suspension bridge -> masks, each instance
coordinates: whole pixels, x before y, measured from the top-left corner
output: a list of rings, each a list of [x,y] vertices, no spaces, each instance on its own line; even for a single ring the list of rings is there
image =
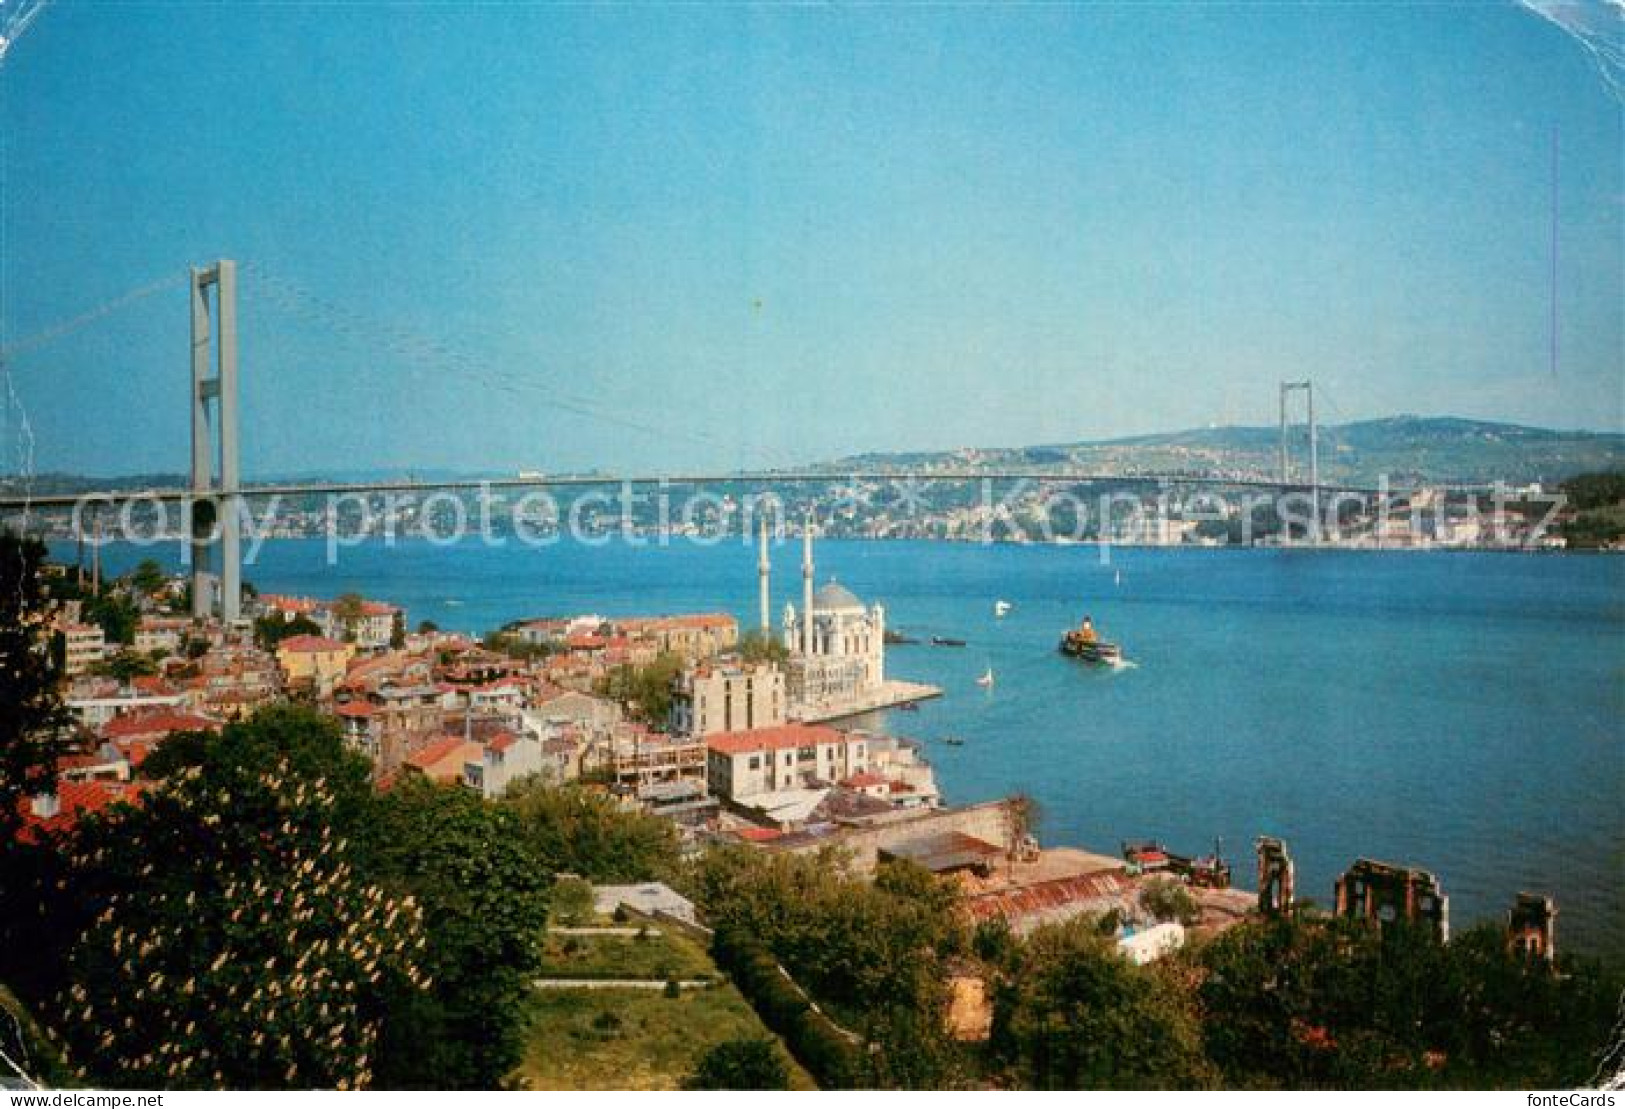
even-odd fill
[[[1061,466],[792,467],[656,473],[521,474],[517,476],[359,481],[310,481],[243,484],[239,469],[237,318],[238,264],[224,260],[140,286],[0,350],[9,403],[20,408],[9,372],[12,360],[89,326],[126,307],[186,283],[191,304],[191,480],[183,487],[32,493],[23,474],[23,491],[0,496],[0,512],[113,509],[136,503],[181,506],[189,533],[197,615],[215,612],[234,620],[240,588],[239,533],[244,502],[251,500],[597,488],[646,489],[854,485],[860,483],[912,482],[919,486],[949,486],[968,483],[1027,483],[1040,487],[1110,486],[1119,488],[1256,490],[1307,495],[1315,506],[1326,495],[1366,498],[1407,495],[1412,489],[1321,483],[1312,382],[1281,383],[1279,471],[1275,477],[1072,469]],[[398,357],[510,392],[527,384],[493,369],[445,340],[425,337],[401,328],[378,328],[255,266],[244,266],[268,298]],[[684,435],[681,429],[645,424],[587,398],[549,389],[548,402],[563,410],[661,435]],[[1307,395],[1308,479],[1294,476],[1289,445],[1288,396],[1299,391]],[[18,429],[24,471],[30,470],[32,434],[24,418]],[[1486,487],[1458,484],[1432,487],[1480,493]]]

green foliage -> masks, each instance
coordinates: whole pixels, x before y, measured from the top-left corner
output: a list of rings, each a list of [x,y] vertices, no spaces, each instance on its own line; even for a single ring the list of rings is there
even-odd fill
[[[1117,1089],[1200,1088],[1210,1085],[1214,1076],[1203,1052],[1202,1029],[1192,998],[1160,967],[1137,968],[1119,953],[1112,937],[1102,932],[1094,919],[1086,916],[1037,929],[1024,943],[1011,973],[995,991],[992,1052],[1023,1084],[1042,1089]]]
[[[530,979],[539,965],[550,883],[547,871],[522,839],[515,814],[459,786],[444,786],[411,777],[377,798],[357,830],[365,873],[420,904],[432,943],[422,957],[422,966],[434,978],[432,991],[391,996],[377,1063],[379,1083],[390,1088],[494,1088],[518,1063],[523,1045],[522,1013]]]
[[[232,767],[268,768],[284,761],[303,777],[325,780],[335,793],[336,821],[349,829],[365,812],[372,801],[371,763],[345,745],[337,721],[306,706],[276,705],[261,710],[248,720],[227,724],[219,735],[204,733],[178,733],[167,738],[142,762],[142,775],[155,779],[166,779],[196,767],[211,772]]]
[[[46,790],[54,780],[56,760],[65,751],[64,734],[70,720],[57,694],[61,660],[54,657],[42,628],[49,608],[44,582],[45,546],[38,540],[21,538],[0,529],[0,707],[0,846],[0,852],[13,842],[20,820],[20,807],[26,797]]]
[[[1186,926],[1193,926],[1201,919],[1201,911],[1194,897],[1183,883],[1172,877],[1159,880],[1149,881],[1142,886],[1139,896],[1139,904],[1158,921],[1175,921]]]
[[[551,919],[558,924],[569,926],[580,926],[590,924],[595,915],[595,899],[592,884],[575,876],[560,876],[554,886],[551,899]]]
[[[425,619],[419,622],[416,630],[418,634],[423,635],[434,633],[440,631],[439,627],[434,621]]]
[[[406,631],[404,614],[398,610],[393,614],[390,641],[390,645],[392,649],[398,650],[404,647],[406,642]]]
[[[848,1088],[858,1084],[862,1069],[860,1046],[836,1028],[782,972],[773,954],[759,938],[738,927],[719,928],[714,936],[713,955],[757,1011],[766,1026],[784,1037],[790,1051],[824,1089]]]
[[[167,578],[162,568],[154,559],[143,559],[130,574],[128,579],[132,589],[145,596],[154,596],[166,586]]]
[[[554,786],[535,779],[516,783],[503,802],[518,816],[520,835],[549,872],[574,874],[597,883],[632,883],[660,878],[676,871],[679,844],[675,828],[669,821],[625,808],[606,794],[574,785]]]
[[[1575,963],[1562,975],[1509,953],[1500,930],[1493,925],[1471,930],[1445,946],[1424,930],[1391,925],[1381,930],[1362,922],[1301,917],[1247,923],[1225,932],[1198,955],[1205,974],[1199,993],[1207,1021],[1209,1052],[1229,1084],[1303,1088],[1485,1086],[1570,1087],[1588,1082],[1608,1031],[1621,982],[1595,967]]]
[[[700,1059],[693,1074],[685,1080],[684,1087],[693,1090],[784,1090],[789,1088],[789,1073],[772,1040],[752,1038],[725,1041],[714,1046]]]
[[[788,660],[789,653],[782,640],[761,629],[757,628],[748,630],[741,635],[738,644],[738,652],[743,660],[750,663],[767,662],[782,664]]]
[[[969,940],[957,914],[957,889],[911,864],[882,865],[872,883],[846,874],[840,858],[827,852],[812,857],[723,848],[710,851],[688,871],[685,881],[715,928],[756,938],[820,1001],[844,1022],[862,1031],[874,1049],[866,1058],[866,1083],[929,1087],[951,1086],[959,1080],[958,1068],[944,1030],[947,996],[945,959],[966,951]],[[798,1051],[797,1056],[817,1075],[823,1073]],[[769,1027],[780,1028],[764,1011]]]
[[[103,661],[96,667],[96,671],[123,683],[127,683],[137,677],[153,675],[157,673],[158,667],[151,655],[129,649],[122,649]]]
[[[494,631],[486,634],[482,641],[486,649],[512,658],[527,661],[544,658],[553,653],[553,649],[545,644],[528,642],[518,635],[510,632]]]
[[[101,627],[107,642],[111,644],[132,644],[141,613],[135,602],[123,593],[105,589],[101,594],[86,598],[82,604],[81,612],[83,620]]]
[[[1581,512],[1612,506],[1625,500],[1625,471],[1616,470],[1578,475],[1563,482],[1559,488],[1567,495],[1571,507]]]
[[[331,610],[345,641],[355,640],[357,626],[363,617],[365,600],[359,593],[347,592],[338,597],[331,606]]]
[[[647,665],[640,667],[625,665],[615,668],[600,685],[599,692],[624,704],[638,717],[653,725],[663,725],[670,711],[673,682],[686,666],[681,654],[669,652],[660,655]]]
[[[1625,471],[1609,471],[1579,475],[1563,483],[1561,487],[1576,515],[1557,529],[1571,548],[1597,548],[1609,546],[1625,537]]]
[[[101,910],[72,946],[56,1009],[72,1055],[99,1084],[145,1088],[365,1087],[371,1084],[386,999],[427,989],[418,961],[426,945],[421,911],[410,898],[396,898],[357,872],[353,847],[333,829],[339,810],[334,783],[304,774],[289,758],[265,766],[213,760],[178,773],[137,808],[116,808],[108,818],[83,821],[75,860],[78,883]]]
[[[262,649],[274,652],[279,644],[285,639],[300,635],[321,635],[321,630],[315,622],[300,613],[287,620],[278,614],[270,614],[256,619],[254,623],[254,635],[256,641]]]

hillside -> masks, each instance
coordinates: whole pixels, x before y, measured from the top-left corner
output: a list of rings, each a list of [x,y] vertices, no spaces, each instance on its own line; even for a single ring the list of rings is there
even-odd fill
[[[1450,417],[1399,416],[1319,428],[1321,475],[1326,482],[1374,485],[1384,473],[1393,481],[1557,482],[1583,472],[1616,469],[1625,464],[1625,434],[1555,430]],[[1152,472],[1235,478],[1270,478],[1278,472],[1278,429],[1273,427],[1220,427],[1093,441],[1010,448],[970,448],[944,452],[872,453],[841,460],[831,468],[964,466],[1062,468],[1125,474]],[[1307,433],[1299,426],[1293,429],[1293,462],[1296,473],[1307,471]]]

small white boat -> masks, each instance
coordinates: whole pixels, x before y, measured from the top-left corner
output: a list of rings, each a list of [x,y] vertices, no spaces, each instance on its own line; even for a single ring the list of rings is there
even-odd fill
[[[985,688],[993,686],[994,682],[994,675],[991,667],[988,667],[982,676],[976,679],[977,684]]]
[[[994,607],[995,617],[1002,617],[1008,613],[1013,606],[1009,602],[1002,600],[996,600]]]
[[[1120,569],[1114,570],[1114,585],[1120,586],[1122,578]]]

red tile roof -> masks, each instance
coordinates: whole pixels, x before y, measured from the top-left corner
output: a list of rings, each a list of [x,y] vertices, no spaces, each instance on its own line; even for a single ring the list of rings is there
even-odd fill
[[[431,743],[409,756],[405,761],[407,765],[419,770],[426,770],[450,756],[464,746],[465,740],[458,736],[447,736]]]
[[[125,714],[112,719],[100,729],[102,737],[110,740],[167,735],[174,732],[205,731],[217,731],[222,726],[218,722],[196,714],[173,712],[154,712]]]
[[[739,838],[748,842],[768,842],[781,837],[783,833],[780,830],[756,827],[742,827],[734,830],[734,834]]]
[[[314,635],[296,635],[282,640],[278,648],[279,652],[283,650],[300,653],[308,653],[341,651],[347,648],[348,644],[325,637]]]
[[[47,819],[35,815],[33,798],[24,797],[19,804],[23,825],[20,836],[25,842],[31,841],[40,832],[61,832],[72,828],[82,814],[102,811],[119,802],[136,803],[148,787],[145,783],[98,781],[62,781],[55,786],[60,811]]]
[[[722,754],[734,755],[769,750],[779,750],[824,744],[843,742],[847,734],[836,729],[821,725],[787,724],[769,728],[720,733],[707,737],[707,748]]]
[[[887,779],[880,774],[870,771],[865,771],[850,776],[838,783],[843,787],[858,789],[887,784]]]
[[[337,705],[334,709],[336,715],[349,718],[367,718],[378,714],[378,708],[367,701],[352,701]]]
[[[500,753],[512,748],[518,741],[518,737],[512,732],[504,731],[497,734],[488,744],[489,749]]]

